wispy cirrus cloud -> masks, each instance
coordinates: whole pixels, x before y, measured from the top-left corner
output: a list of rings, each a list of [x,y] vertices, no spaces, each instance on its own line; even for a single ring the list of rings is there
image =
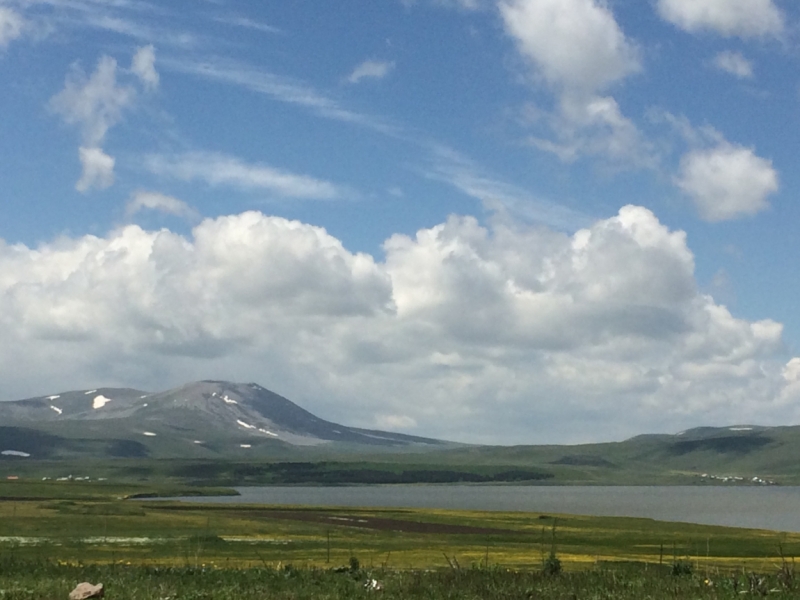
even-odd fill
[[[490,6],[490,3],[486,0],[428,0],[428,3],[434,6],[450,9],[460,10],[469,12],[484,9]],[[420,3],[420,0],[400,0],[403,5],[410,8]]]
[[[80,125],[85,143],[93,146],[101,144],[108,130],[121,119],[123,110],[131,104],[136,96],[133,87],[117,84],[117,61],[113,58],[105,55],[99,60],[95,71],[88,77],[78,64],[74,64],[66,79],[64,88],[51,99],[50,106],[52,110],[63,117],[66,123]]]
[[[662,18],[683,30],[692,33],[711,31],[726,37],[737,36],[745,38],[753,37],[772,36],[779,37],[785,29],[785,16],[772,0],[658,0],[657,11]]]
[[[29,28],[38,35],[43,36],[62,30],[79,29],[95,29],[131,38],[140,42],[185,48],[191,48],[197,46],[200,38],[197,34],[172,26],[176,21],[174,14],[167,8],[148,2],[115,0],[5,0],[4,4],[13,5],[26,18]]]
[[[159,75],[155,68],[155,49],[153,44],[139,48],[132,59],[131,70],[140,80],[143,86],[149,91],[155,90],[158,86],[159,82]]]
[[[388,75],[394,68],[395,62],[368,59],[356,66],[347,78],[347,81],[352,84],[358,83],[364,79],[382,79]]]
[[[230,15],[232,16],[223,16],[215,17],[214,21],[224,24],[265,33],[276,34],[283,34],[282,30],[276,27],[252,19],[247,17]]]
[[[451,148],[440,145],[431,146],[431,167],[424,173],[427,177],[447,183],[467,195],[480,201],[485,209],[499,215],[511,215],[519,220],[541,224],[562,231],[573,231],[592,222],[589,216],[581,212],[553,202],[539,198],[528,191],[492,176],[471,160]]]
[[[715,68],[728,73],[740,79],[748,79],[753,77],[753,64],[739,52],[725,51],[717,54],[712,63]]]
[[[126,212],[128,216],[132,216],[144,210],[150,210],[185,218],[194,221],[199,220],[199,213],[188,204],[181,200],[174,197],[157,192],[139,190],[133,193],[126,206]]]
[[[167,58],[160,61],[162,68],[195,76],[221,83],[242,87],[267,96],[279,101],[300,106],[309,110],[321,117],[362,126],[384,134],[401,137],[401,129],[377,117],[343,108],[338,102],[303,83],[293,79],[275,74],[261,68],[236,61],[216,59],[200,61],[189,59]]]
[[[25,21],[19,13],[7,7],[0,6],[0,50],[6,47],[12,41],[22,36],[25,25]]]
[[[64,88],[50,99],[49,108],[68,124],[80,127],[82,135],[82,143],[79,149],[79,156],[83,171],[75,188],[82,193],[94,189],[106,189],[113,184],[115,159],[102,151],[102,145],[109,130],[121,120],[124,112],[133,105],[137,97],[137,91],[133,86],[117,83],[118,70],[117,60],[104,54],[99,60],[95,71],[88,77],[78,63],[74,63],[66,78]],[[158,74],[154,67],[155,51],[152,45],[138,49],[134,55],[129,73],[135,75],[146,89],[152,91],[158,83]]]
[[[78,191],[84,193],[92,189],[101,190],[109,188],[114,183],[115,177],[114,173],[115,159],[107,154],[100,147],[82,147],[79,148],[79,156],[82,167],[82,174],[74,189]]]
[[[344,190],[335,184],[306,175],[292,173],[261,163],[248,163],[236,157],[214,152],[189,152],[175,155],[151,154],[145,157],[144,165],[146,169],[155,174],[183,181],[202,181],[212,186],[226,186],[246,191],[265,191],[285,197],[322,200],[335,199],[344,195]]]

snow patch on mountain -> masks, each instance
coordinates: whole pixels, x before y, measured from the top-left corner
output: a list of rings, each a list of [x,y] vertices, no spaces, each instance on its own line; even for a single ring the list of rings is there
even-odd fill
[[[92,407],[96,410],[102,408],[108,403],[112,401],[111,399],[107,398],[102,395],[99,395],[94,398]]]

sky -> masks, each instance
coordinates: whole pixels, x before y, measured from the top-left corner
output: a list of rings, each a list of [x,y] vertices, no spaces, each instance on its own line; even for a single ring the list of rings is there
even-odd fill
[[[788,0],[273,0],[200,0],[184,3],[137,0],[0,0],[0,401],[108,386],[158,391],[203,378],[259,383],[330,421],[474,443],[531,444],[621,440],[640,433],[672,433],[699,425],[800,424],[800,259],[797,155],[800,144],[800,6]]]

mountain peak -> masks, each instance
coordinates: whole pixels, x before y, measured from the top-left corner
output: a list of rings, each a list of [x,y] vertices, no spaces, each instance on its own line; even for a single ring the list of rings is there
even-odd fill
[[[170,455],[203,456],[217,454],[260,455],[276,451],[278,447],[331,445],[352,450],[369,447],[403,448],[442,445],[441,441],[393,433],[354,428],[321,419],[287,399],[255,383],[238,383],[216,380],[201,380],[161,392],[149,393],[138,390],[108,388],[70,392],[0,404],[0,424],[29,428],[40,424],[46,433],[58,435],[64,432],[96,439],[106,436],[123,441],[131,452],[125,455],[153,456],[155,446],[169,446]]]

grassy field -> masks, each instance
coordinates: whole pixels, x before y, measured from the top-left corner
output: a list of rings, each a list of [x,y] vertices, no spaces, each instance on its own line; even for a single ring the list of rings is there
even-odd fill
[[[165,492],[157,488],[76,482],[0,482],[0,591],[0,600],[64,597],[79,580],[104,581],[112,598],[354,598],[376,593],[368,587],[375,578],[386,598],[734,598],[742,592],[794,598],[794,556],[800,556],[800,535],[663,522],[644,519],[586,517],[538,513],[296,507],[249,505],[214,505],[122,499],[133,494]],[[542,566],[553,565],[552,554],[564,573],[547,576]],[[681,572],[692,571],[682,578],[672,574],[676,564]]]
[[[590,517],[516,512],[480,512],[408,509],[370,509],[191,504],[171,501],[144,501],[123,499],[139,493],[171,493],[177,489],[96,484],[81,482],[0,483],[0,554],[28,560],[48,559],[71,563],[125,563],[195,567],[210,565],[234,567],[275,566],[288,563],[307,568],[346,564],[352,555],[370,567],[418,568],[477,565],[535,569],[554,550],[567,570],[580,569],[606,561],[630,561],[667,565],[679,559],[691,562],[697,570],[730,569],[773,570],[783,557],[800,556],[800,534],[793,534],[654,521],[647,519]]]

